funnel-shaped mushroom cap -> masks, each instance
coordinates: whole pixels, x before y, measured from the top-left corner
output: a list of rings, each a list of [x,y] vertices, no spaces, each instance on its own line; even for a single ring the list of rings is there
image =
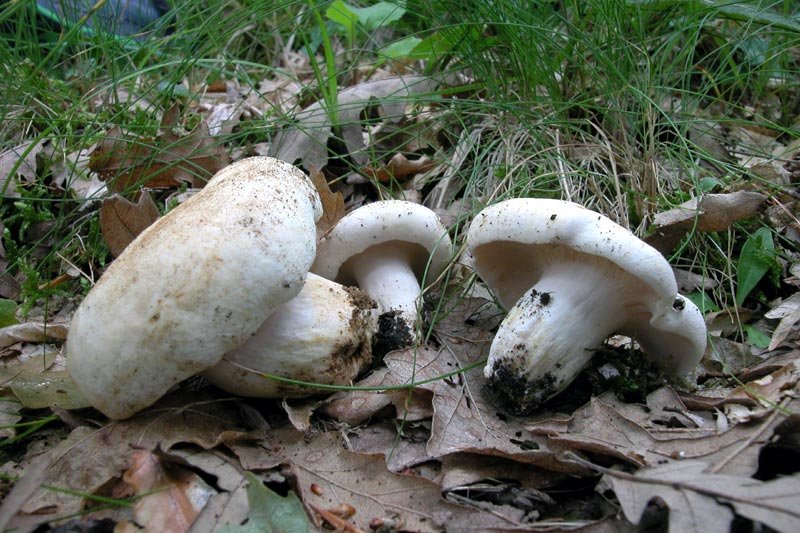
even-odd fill
[[[371,203],[357,209],[343,218],[321,239],[312,272],[343,284],[358,286],[377,302],[382,313],[391,315],[391,325],[392,335],[398,340],[394,348],[413,343],[417,311],[417,301],[420,295],[420,281],[424,279],[427,284],[434,282],[447,266],[452,255],[452,244],[446,229],[433,211],[421,205],[405,201],[392,200]]]
[[[301,170],[273,158],[259,157],[240,161],[221,170],[204,189],[150,226],[113,262],[81,304],[72,321],[67,344],[68,369],[77,387],[97,409],[112,418],[124,418],[155,402],[176,383],[218,363],[224,354],[249,338],[275,309],[299,293],[316,251],[315,223],[321,214],[321,205],[316,190]]]
[[[314,388],[289,384],[261,376],[265,373],[301,381],[330,385],[347,385],[369,366],[372,360],[371,341],[377,325],[377,316],[374,312],[375,303],[358,288],[344,286],[309,273],[304,287],[296,297],[280,306],[244,344],[227,353],[219,363],[202,374],[210,382],[230,392],[244,396],[272,398],[309,396],[320,391]]]
[[[490,206],[475,216],[466,240],[477,272],[504,305],[511,308],[494,341],[486,373],[495,384],[534,406],[567,386],[607,336],[619,332],[636,338],[646,353],[659,360],[671,373],[682,373],[694,367],[705,352],[706,330],[702,315],[692,303],[679,295],[672,269],[660,253],[608,218],[573,203],[546,199],[513,199]]]

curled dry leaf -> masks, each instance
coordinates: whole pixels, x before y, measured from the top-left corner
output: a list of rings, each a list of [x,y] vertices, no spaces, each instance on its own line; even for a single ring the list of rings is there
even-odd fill
[[[318,236],[322,235],[335,225],[345,214],[345,205],[343,195],[339,192],[332,192],[323,172],[313,167],[309,170],[309,176],[319,195],[323,209],[323,215],[317,222],[317,232]]]
[[[698,198],[694,198],[673,209],[655,215],[653,225],[654,232],[644,240],[663,253],[667,253],[673,249],[684,235],[693,230],[701,232],[711,232],[727,230],[735,221],[756,217],[764,207],[767,197],[761,193],[749,191],[739,191],[734,193],[718,194],[708,194]]]
[[[25,323],[13,325],[0,329],[0,348],[4,348],[20,342],[37,343],[45,342],[55,340],[66,340],[69,327],[67,323],[53,323],[27,322]]]
[[[403,153],[396,153],[385,166],[379,167],[364,167],[363,172],[372,178],[381,182],[386,182],[392,180],[400,180],[429,170],[435,166],[435,162],[428,157],[424,156],[414,160],[409,160]]]
[[[322,412],[334,419],[352,426],[361,424],[390,405],[394,406],[396,413],[396,418],[411,421],[422,420],[432,417],[433,409],[431,404],[432,396],[429,391],[415,389],[411,391],[400,389],[382,390],[356,390],[339,392],[330,397]],[[356,388],[392,387],[405,384],[399,377],[386,368],[379,368],[355,384]]]
[[[138,203],[133,203],[118,195],[104,199],[100,209],[100,225],[102,235],[114,257],[119,256],[129,243],[133,241],[138,235],[159,218],[158,209],[151,197],[146,191],[140,191]]]
[[[132,453],[131,465],[122,476],[124,482],[131,485],[139,498],[136,502],[133,513],[136,524],[150,531],[166,531],[178,533],[187,531],[215,491],[196,474],[176,463],[170,463],[164,453],[139,450]]]

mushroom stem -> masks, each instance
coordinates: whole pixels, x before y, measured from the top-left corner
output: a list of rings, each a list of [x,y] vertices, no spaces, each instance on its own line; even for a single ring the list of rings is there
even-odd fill
[[[382,246],[375,250],[370,250],[352,259],[352,269],[354,277],[359,287],[377,302],[381,313],[397,311],[412,333],[415,329],[417,314],[417,303],[421,290],[417,277],[411,267],[408,252],[401,247],[387,246]]]
[[[613,268],[600,268],[573,261],[568,264],[546,269],[535,285],[522,296],[504,319],[492,344],[485,372],[491,388],[499,392],[515,412],[527,413],[568,386],[590,359],[605,338],[621,328],[632,314],[646,312],[643,308],[637,310],[628,305],[630,292],[645,289],[640,285],[613,273]]]

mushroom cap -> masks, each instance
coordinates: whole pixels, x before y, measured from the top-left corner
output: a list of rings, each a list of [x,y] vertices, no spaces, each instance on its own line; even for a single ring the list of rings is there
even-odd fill
[[[436,214],[425,206],[406,201],[388,200],[370,203],[358,208],[341,219],[319,242],[316,259],[310,271],[321,276],[345,285],[356,285],[350,262],[353,257],[375,247],[385,246],[407,250],[411,261],[411,267],[419,279],[427,272],[426,279],[431,282],[442,273],[448,264],[452,254],[452,244],[447,231]]]
[[[316,251],[315,223],[322,213],[318,194],[304,173],[293,166],[273,158],[259,157],[240,161],[221,170],[204,189],[147,228],[113,262],[80,305],[73,318],[66,346],[69,371],[76,385],[93,406],[111,418],[125,418],[155,402],[175,384],[217,363],[223,355],[253,334],[273,311],[300,292]]]
[[[621,275],[640,283],[641,306],[647,311],[632,314],[621,332],[636,337],[647,353],[661,360],[669,372],[681,373],[693,368],[703,355],[706,345],[706,329],[702,314],[692,302],[679,295],[673,271],[661,253],[642,241],[631,232],[602,215],[571,202],[549,199],[520,198],[508,200],[489,206],[476,215],[468,232],[467,243],[476,271],[505,307],[510,308],[539,280],[547,269],[559,267],[560,260],[596,262],[606,268],[616,265]]]
[[[631,232],[602,215],[572,202],[548,199],[518,198],[504,201],[485,208],[474,219],[468,232],[467,243],[476,270],[505,307],[510,308],[540,278],[543,267],[538,258],[544,248],[569,250],[616,264],[619,268],[644,282],[661,298],[671,303],[677,293],[677,285],[671,267],[660,252],[642,241]]]
[[[218,364],[204,372],[203,376],[218,387],[238,395],[271,398],[308,396],[317,392],[312,388],[292,385],[264,377],[261,372],[301,381],[333,385],[347,385],[372,362],[371,339],[377,325],[376,305],[366,294],[356,288],[344,286],[309,273],[304,287],[296,297],[280,306],[245,343],[226,354]]]

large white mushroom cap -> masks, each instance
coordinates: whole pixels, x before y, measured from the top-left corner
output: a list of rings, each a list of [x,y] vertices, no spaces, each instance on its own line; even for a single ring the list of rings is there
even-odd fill
[[[369,366],[372,360],[371,342],[376,326],[375,303],[358,288],[344,286],[309,273],[304,287],[296,297],[280,306],[244,344],[227,353],[219,363],[202,374],[211,382],[230,392],[245,396],[271,398],[307,396],[320,391],[309,387],[294,385],[267,378],[261,374],[267,373],[296,380],[327,385],[347,385]]]
[[[702,314],[692,302],[679,295],[672,268],[660,253],[608,218],[570,202],[546,199],[513,199],[490,206],[476,216],[469,230],[467,241],[476,271],[505,307],[511,307],[494,340],[485,372],[491,383],[525,412],[565,388],[585,365],[604,338],[618,332],[636,338],[646,353],[661,362],[668,372],[677,374],[687,372],[699,362],[706,348],[706,329]]]
[[[312,272],[341,284],[358,286],[377,302],[382,313],[396,313],[398,320],[395,326],[409,341],[413,340],[417,313],[417,305],[421,290],[420,283],[424,278],[426,284],[432,284],[448,265],[452,255],[452,244],[446,229],[436,214],[425,206],[406,201],[391,200],[371,203],[357,209],[341,219],[320,241]]]
[[[73,318],[66,346],[69,371],[77,387],[95,407],[111,418],[124,418],[155,402],[173,385],[216,364],[225,353],[248,339],[274,310],[300,292],[316,251],[315,223],[322,211],[318,194],[304,173],[291,165],[266,156],[242,160],[221,170],[200,192],[170,212],[139,235],[109,267],[84,300]]]

